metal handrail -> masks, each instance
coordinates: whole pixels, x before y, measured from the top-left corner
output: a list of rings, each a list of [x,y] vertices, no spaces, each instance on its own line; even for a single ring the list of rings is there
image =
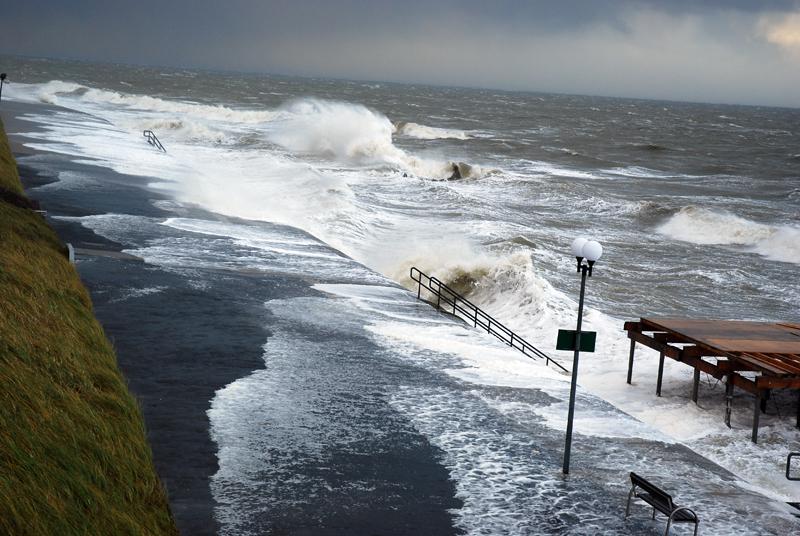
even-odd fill
[[[410,276],[412,280],[418,283],[417,299],[421,299],[421,289],[425,288],[436,296],[436,308],[442,311],[442,302],[452,309],[452,313],[455,317],[459,312],[467,320],[471,321],[476,328],[479,326],[505,343],[518,350],[531,359],[544,359],[548,366],[551,362],[565,373],[570,372],[556,361],[486,313],[480,308],[436,278],[423,273],[417,267],[411,267]]]
[[[147,140],[148,143],[161,151],[165,153],[167,152],[163,145],[152,130],[144,130],[143,135]]]

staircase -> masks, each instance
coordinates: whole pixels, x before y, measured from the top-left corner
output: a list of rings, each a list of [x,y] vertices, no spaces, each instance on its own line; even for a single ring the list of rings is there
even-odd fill
[[[148,143],[166,154],[166,150],[160,141],[152,130],[144,130],[143,135],[147,140]]]
[[[418,283],[417,299],[421,299],[421,292],[423,288],[429,291],[433,296],[437,309],[461,318],[472,324],[475,328],[479,327],[508,345],[520,351],[527,357],[534,359],[543,359],[547,365],[553,365],[565,373],[570,373],[562,365],[509,329],[468,300],[436,278],[427,275],[415,267],[411,267],[410,276],[412,280]]]

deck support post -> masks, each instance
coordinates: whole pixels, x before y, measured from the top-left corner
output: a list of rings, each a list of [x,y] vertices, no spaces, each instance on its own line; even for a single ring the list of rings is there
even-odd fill
[[[665,352],[661,351],[659,357],[659,364],[657,380],[656,393],[658,397],[661,397],[661,393],[663,373],[665,356]]]
[[[726,380],[726,399],[725,420],[725,424],[731,429],[731,423],[730,425],[732,407],[733,391],[734,386],[729,376]]]
[[[798,405],[797,412],[796,427],[799,428],[800,428],[800,390],[798,393]]]
[[[767,403],[771,393],[770,394],[771,389],[766,389],[760,402],[760,409],[762,413],[766,414]]]
[[[762,392],[759,390],[755,396],[754,410],[753,417],[753,426],[752,431],[751,440],[755,445],[757,442],[758,429],[762,403],[766,400],[763,396]]]
[[[698,394],[700,378],[700,369],[695,367],[694,372],[693,384],[692,395],[692,400],[696,405],[698,400]]]
[[[627,382],[630,386],[632,379],[632,374],[634,358],[635,349],[636,341],[633,339],[631,339],[630,344],[630,349],[628,366],[627,377]]]

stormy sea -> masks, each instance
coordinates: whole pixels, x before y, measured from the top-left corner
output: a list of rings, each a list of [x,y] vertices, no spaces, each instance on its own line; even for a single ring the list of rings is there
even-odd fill
[[[0,107],[31,197],[39,199],[54,227],[79,248],[77,264],[146,418],[156,460],[180,526],[189,533],[256,534],[657,534],[664,529],[641,504],[626,522],[623,518],[631,470],[649,476],[699,513],[702,534],[788,534],[800,529],[788,503],[800,501],[800,485],[784,478],[786,454],[799,444],[796,392],[774,392],[762,417],[758,445],[750,443],[752,396],[736,390],[730,429],[723,423],[725,384],[703,374],[698,405],[691,402],[692,368],[668,359],[661,398],[655,396],[657,353],[639,349],[632,386],[625,383],[629,343],[622,323],[645,315],[797,322],[800,299],[800,110],[349,81],[1,57],[9,76]],[[598,332],[596,352],[581,356],[571,474],[561,475],[569,376],[420,301],[409,271],[413,266],[447,284],[570,370],[572,355],[554,350],[558,328],[575,329],[579,282],[569,244],[580,236],[600,241],[605,251],[587,284],[584,328]],[[144,130],[153,131],[166,150],[148,144]]]

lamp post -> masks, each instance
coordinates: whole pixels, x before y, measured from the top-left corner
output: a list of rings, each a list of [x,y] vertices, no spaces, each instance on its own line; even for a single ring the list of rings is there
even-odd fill
[[[563,474],[569,474],[574,411],[576,389],[581,339],[581,331],[585,289],[586,278],[591,276],[594,263],[602,256],[603,248],[598,242],[588,240],[584,238],[577,238],[572,243],[571,250],[577,261],[577,272],[581,274],[581,283],[577,324],[574,343],[574,354],[566,434],[565,449],[563,464]]]

